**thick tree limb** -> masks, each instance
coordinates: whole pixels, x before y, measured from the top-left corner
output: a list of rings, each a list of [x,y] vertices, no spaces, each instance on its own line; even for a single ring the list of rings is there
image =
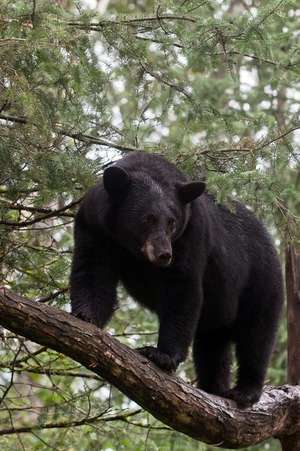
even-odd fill
[[[260,402],[251,409],[243,410],[237,409],[234,403],[200,391],[175,376],[167,374],[157,368],[145,358],[94,326],[84,322],[59,309],[29,300],[3,289],[0,292],[0,324],[10,330],[42,345],[49,347],[70,357],[104,378],[164,423],[175,429],[201,441],[223,447],[236,448],[244,447],[258,443],[270,437],[288,436],[300,431],[300,387],[285,386],[266,389]]]

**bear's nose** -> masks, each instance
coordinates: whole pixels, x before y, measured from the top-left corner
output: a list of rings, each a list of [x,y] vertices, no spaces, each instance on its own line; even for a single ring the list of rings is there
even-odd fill
[[[166,251],[158,255],[157,260],[159,264],[164,265],[168,265],[170,263],[172,256],[170,252]]]

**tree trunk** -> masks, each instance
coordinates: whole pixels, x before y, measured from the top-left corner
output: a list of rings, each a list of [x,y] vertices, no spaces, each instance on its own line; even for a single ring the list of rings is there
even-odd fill
[[[300,384],[300,253],[292,245],[288,245],[286,252],[286,282],[287,304],[288,340],[288,383],[294,385]]]
[[[295,434],[291,436],[286,436],[285,438],[281,440],[282,451],[300,451],[300,434]]]
[[[270,437],[292,435],[300,432],[300,387],[283,386],[276,388],[269,387],[265,390],[261,400],[250,409],[241,410],[237,408],[234,402],[215,396],[209,395],[178,378],[162,371],[144,357],[111,337],[93,325],[84,322],[59,309],[25,299],[4,289],[0,290],[0,324],[14,332],[38,343],[49,347],[70,357],[104,378],[160,420],[171,427],[196,439],[217,446],[231,448],[240,448],[256,444]]]
[[[294,246],[288,245],[286,249],[286,283],[287,305],[288,344],[288,383],[294,385],[300,384],[300,252],[297,252]],[[284,437],[281,441],[283,451],[300,451],[300,434],[298,430],[296,434]]]

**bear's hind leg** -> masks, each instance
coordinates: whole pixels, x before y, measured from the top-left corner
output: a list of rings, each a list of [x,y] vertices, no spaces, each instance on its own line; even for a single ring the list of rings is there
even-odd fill
[[[226,393],[225,396],[236,401],[237,405],[242,408],[250,406],[259,400],[262,392],[268,362],[271,352],[271,348],[268,342],[263,343],[253,339],[253,332],[248,329],[248,337],[245,337],[247,332],[245,329],[245,336],[237,340],[236,351],[238,366],[238,374],[237,385]]]
[[[237,385],[225,395],[226,397],[234,399],[239,407],[246,407],[251,405],[258,401],[261,395],[268,364],[272,351],[274,345],[277,327],[280,315],[281,306],[280,293],[277,299],[274,295],[271,301],[270,297],[268,302],[260,303],[260,310],[254,314],[248,311],[244,318],[240,320],[236,334],[236,353],[238,365],[238,372]]]
[[[196,334],[193,346],[193,354],[195,367],[197,378],[197,384],[199,388],[209,393],[222,396],[230,389],[230,365],[231,361],[230,342],[226,332],[222,331],[213,331],[208,333],[198,333]]]

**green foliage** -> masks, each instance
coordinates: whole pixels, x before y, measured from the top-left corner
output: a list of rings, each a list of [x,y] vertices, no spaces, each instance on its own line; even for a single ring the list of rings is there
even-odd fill
[[[272,233],[282,255],[287,242],[299,240],[299,100],[300,96],[299,7],[297,0],[260,2],[225,0],[164,2],[110,0],[105,16],[72,0],[50,2],[22,0],[14,1],[0,0],[0,263],[1,283],[31,298],[45,298],[63,308],[68,308],[67,288],[72,249],[72,221],[80,198],[101,174],[104,166],[130,148],[162,153],[193,177],[206,177],[209,188],[220,200],[229,204],[232,198],[242,199],[263,219]],[[0,383],[3,393],[8,390],[0,408],[1,428],[42,425],[28,434],[0,435],[0,446],[6,450],[24,449],[91,450],[208,450],[217,448],[199,443],[167,428],[143,411],[120,421],[107,421],[106,416],[134,410],[137,406],[116,390],[61,355],[45,350],[7,334],[7,340],[0,343],[1,367]],[[109,328],[119,339],[134,347],[155,343],[157,336],[157,323],[154,316],[136,307],[120,288],[120,306]],[[286,352],[286,329],[283,321],[268,378],[271,383],[279,384],[285,382]],[[88,424],[44,429],[43,425],[98,416],[96,420]],[[180,376],[192,381],[195,375],[189,359],[179,370]],[[271,441],[250,449],[277,451],[278,443]]]

